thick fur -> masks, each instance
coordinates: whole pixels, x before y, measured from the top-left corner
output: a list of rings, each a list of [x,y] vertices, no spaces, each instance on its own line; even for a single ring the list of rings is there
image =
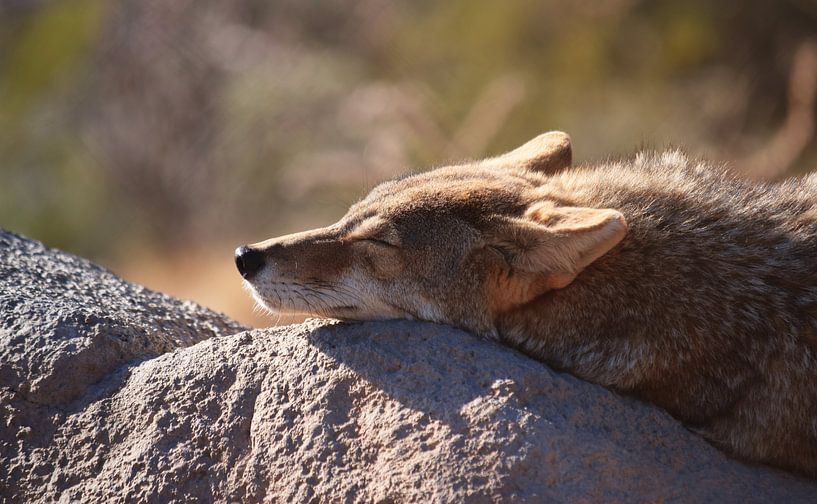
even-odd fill
[[[571,168],[562,161],[551,170],[513,156],[443,168],[382,184],[333,226],[255,244],[266,256],[266,266],[247,283],[258,300],[273,310],[305,312],[346,319],[411,318],[448,323],[506,343],[534,357],[587,380],[659,405],[721,448],[746,460],[763,462],[817,478],[817,176],[759,185],[738,179],[722,169],[673,152],[640,154],[631,160]]]

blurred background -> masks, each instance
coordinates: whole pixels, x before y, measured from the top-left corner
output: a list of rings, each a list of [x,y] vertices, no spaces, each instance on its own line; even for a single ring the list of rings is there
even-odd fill
[[[376,183],[404,172],[503,152],[544,131],[557,128],[572,134],[577,163],[629,155],[638,149],[682,146],[691,153],[730,163],[752,177],[774,179],[817,168],[814,122],[817,75],[817,2],[806,0],[715,2],[707,0],[520,0],[492,1],[298,0],[0,0],[0,225],[100,263],[129,280],[212,307],[253,326],[276,322],[254,312],[232,263],[236,245],[331,223]]]

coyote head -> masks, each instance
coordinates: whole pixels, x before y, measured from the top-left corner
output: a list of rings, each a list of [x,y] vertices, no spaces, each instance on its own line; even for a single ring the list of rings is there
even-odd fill
[[[327,227],[266,240],[237,248],[235,260],[245,283],[257,301],[272,311],[304,313],[349,320],[408,318],[452,324],[488,336],[495,336],[495,318],[526,304],[549,290],[567,287],[583,269],[617,244],[627,232],[624,217],[616,210],[575,207],[568,196],[549,189],[545,181],[571,164],[571,147],[568,135],[551,131],[504,155],[481,161],[445,167],[383,183],[351,208],[341,220]]]

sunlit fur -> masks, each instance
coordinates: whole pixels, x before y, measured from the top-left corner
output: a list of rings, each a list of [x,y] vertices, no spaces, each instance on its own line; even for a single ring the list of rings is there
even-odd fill
[[[266,266],[250,283],[255,298],[272,310],[305,312],[344,319],[411,318],[451,324],[510,345],[557,368],[660,406],[720,447],[737,456],[817,477],[817,175],[776,184],[754,184],[735,178],[717,166],[689,160],[679,152],[644,153],[623,161],[570,168],[569,157],[547,152],[540,161],[520,158],[520,151],[532,155],[530,145],[511,156],[444,168],[381,184],[333,226],[252,245],[266,254]]]

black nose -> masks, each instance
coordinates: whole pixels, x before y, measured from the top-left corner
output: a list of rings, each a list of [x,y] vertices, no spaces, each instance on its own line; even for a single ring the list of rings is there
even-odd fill
[[[235,262],[238,270],[243,278],[249,279],[257,273],[264,265],[264,254],[257,250],[252,249],[246,246],[241,246],[235,250]]]

